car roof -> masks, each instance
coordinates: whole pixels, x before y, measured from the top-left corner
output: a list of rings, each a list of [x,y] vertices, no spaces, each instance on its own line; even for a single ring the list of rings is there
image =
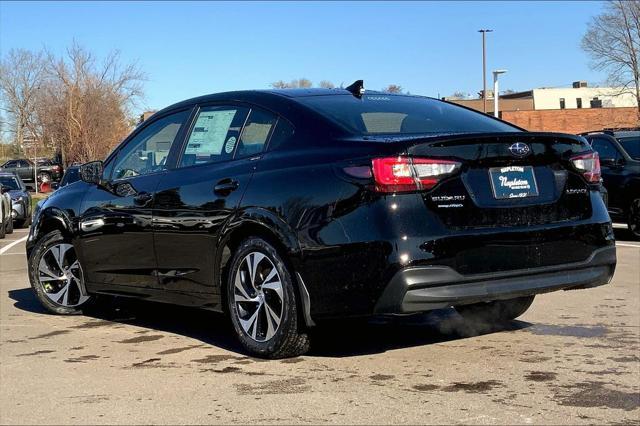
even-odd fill
[[[175,109],[192,106],[197,103],[203,103],[223,101],[227,100],[230,101],[260,102],[279,101],[292,101],[298,98],[321,96],[354,96],[351,92],[342,88],[325,89],[327,88],[299,88],[297,89],[274,89],[252,90],[233,91],[209,94],[184,100],[164,108],[155,114],[160,114]],[[387,96],[429,98],[429,97],[405,94],[394,94],[370,90],[366,90],[364,94],[383,94]]]

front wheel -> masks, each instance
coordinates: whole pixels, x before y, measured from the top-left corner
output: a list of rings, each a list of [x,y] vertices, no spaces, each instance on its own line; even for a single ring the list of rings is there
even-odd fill
[[[52,313],[69,315],[81,313],[83,309],[88,306],[92,299],[87,293],[84,283],[83,271],[73,246],[69,241],[65,240],[59,231],[53,231],[41,238],[34,248],[29,258],[29,276],[32,287],[36,296],[44,307]]]
[[[455,309],[463,318],[473,321],[479,321],[491,323],[500,323],[515,319],[525,313],[533,302],[535,295],[506,300],[501,300],[456,306]]]
[[[242,242],[236,251],[229,270],[226,295],[228,310],[234,330],[239,340],[246,350],[257,356],[268,358],[283,358],[301,355],[309,349],[309,337],[302,329],[299,318],[295,290],[292,276],[276,250],[265,241],[259,238],[249,238]]]
[[[14,230],[13,218],[11,217],[10,217],[7,223],[6,228],[5,230],[6,234],[12,234]]]
[[[631,233],[635,239],[640,239],[640,198],[633,200],[631,204],[629,209],[628,222],[628,228]]]

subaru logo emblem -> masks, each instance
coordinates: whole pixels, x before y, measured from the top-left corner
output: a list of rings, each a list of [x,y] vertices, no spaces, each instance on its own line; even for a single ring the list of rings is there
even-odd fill
[[[514,143],[508,148],[511,154],[516,157],[524,157],[528,155],[531,151],[530,147],[526,144],[521,142],[517,142],[515,143]]]

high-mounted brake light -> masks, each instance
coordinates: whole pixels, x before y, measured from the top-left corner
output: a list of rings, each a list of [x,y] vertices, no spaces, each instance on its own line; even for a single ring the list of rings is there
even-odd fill
[[[380,158],[372,160],[374,178],[376,183],[376,190],[382,192],[391,192],[412,191],[432,188],[442,179],[450,175],[459,169],[461,164],[454,161],[425,158],[413,158],[398,156],[400,157],[392,157]]]
[[[597,152],[590,152],[592,153],[583,154],[570,158],[573,165],[578,171],[582,173],[586,180],[591,183],[597,183],[600,181],[601,175],[599,156]]]

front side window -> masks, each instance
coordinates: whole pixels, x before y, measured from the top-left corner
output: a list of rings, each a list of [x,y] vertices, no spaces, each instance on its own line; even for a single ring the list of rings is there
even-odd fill
[[[186,147],[180,161],[180,168],[194,165],[219,162],[232,159],[243,126],[248,113],[248,108],[235,106],[214,106],[201,109],[190,133]]]
[[[10,168],[18,167],[18,161],[16,160],[11,160],[7,162],[3,165],[3,167]]]
[[[521,130],[515,127],[480,113],[455,105],[429,98],[413,96],[398,96],[383,94],[364,95],[361,99],[348,95],[333,95],[300,97],[299,101],[355,134],[368,135],[384,134],[391,135],[471,133],[498,132],[516,132]]]
[[[158,172],[166,169],[166,162],[171,147],[178,134],[181,127],[185,122],[188,116],[188,111],[183,111],[162,118],[151,123],[130,140],[127,144],[118,154],[113,167],[113,180],[121,179]]]

